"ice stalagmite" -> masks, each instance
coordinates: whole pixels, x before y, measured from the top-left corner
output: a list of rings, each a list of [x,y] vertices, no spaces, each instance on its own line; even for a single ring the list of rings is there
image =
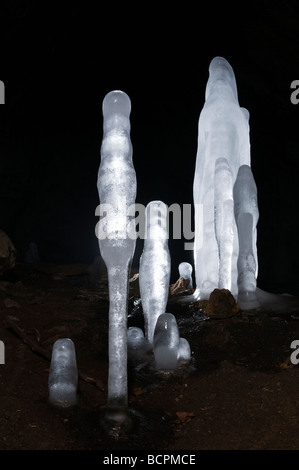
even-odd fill
[[[153,350],[151,346],[144,336],[143,330],[138,327],[133,326],[128,328],[128,358],[134,361],[145,361],[147,358],[147,354]]]
[[[178,361],[185,362],[189,362],[191,358],[191,350],[190,345],[187,339],[182,337],[181,337],[179,342],[178,353]]]
[[[63,338],[57,340],[53,345],[49,375],[48,383],[49,389],[49,400],[51,404],[61,407],[68,407],[76,404],[77,400],[77,393],[78,375],[74,342],[69,338]]]
[[[258,221],[259,215],[257,199],[257,189],[251,169],[248,165],[242,165],[239,169],[237,178],[234,187],[234,203],[235,217],[238,230],[239,243],[238,270],[238,302],[242,308],[255,308],[259,306],[256,293],[256,283],[258,271],[257,248],[257,232],[256,228]]]
[[[134,207],[136,194],[136,176],[132,160],[132,146],[130,138],[130,118],[131,105],[130,100],[126,93],[116,90],[105,95],[102,106],[103,114],[103,135],[101,149],[101,161],[98,174],[98,190],[102,217],[99,224],[101,229],[98,234],[100,251],[108,272],[109,294],[109,364],[108,387],[108,409],[116,411],[115,415],[121,417],[119,410],[126,410],[127,406],[127,320],[128,298],[128,284],[129,272],[135,248],[136,241],[131,232],[131,225],[130,208]]]
[[[174,315],[170,313],[164,313],[159,316],[156,325],[154,335],[153,345],[156,368],[159,370],[174,370],[177,366],[180,338],[179,331],[176,319]]]
[[[236,224],[234,219],[232,191],[239,167],[244,164],[250,165],[249,114],[246,109],[239,107],[236,82],[234,72],[227,60],[222,57],[215,57],[210,63],[208,80],[206,90],[205,103],[199,118],[198,129],[198,144],[193,188],[195,211],[195,241],[194,252],[196,287],[196,296],[202,298],[209,298],[210,293],[216,288],[222,287],[230,290],[236,296],[238,291],[237,282],[237,271],[238,241]]]
[[[178,267],[180,277],[182,277],[189,280],[189,283],[187,287],[188,289],[192,289],[193,285],[192,274],[193,269],[191,264],[187,262],[181,262]]]
[[[161,201],[152,201],[147,205],[145,214],[146,220],[146,233],[144,243],[144,248],[140,259],[139,278],[140,293],[145,322],[145,335],[150,344],[153,344],[153,337],[156,324],[158,317],[165,312],[168,298],[171,264],[170,255],[168,245],[167,210],[167,206]]]

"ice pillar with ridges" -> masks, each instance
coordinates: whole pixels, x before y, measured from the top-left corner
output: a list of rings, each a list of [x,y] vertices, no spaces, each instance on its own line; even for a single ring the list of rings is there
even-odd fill
[[[103,116],[103,135],[101,147],[101,159],[97,182],[101,212],[98,235],[101,255],[107,267],[109,288],[109,362],[108,385],[108,408],[116,410],[116,415],[120,416],[117,411],[122,409],[126,410],[128,397],[127,382],[127,324],[128,302],[128,288],[129,272],[135,249],[136,240],[132,231],[130,208],[134,207],[136,195],[136,176],[132,159],[132,145],[130,137],[130,122],[131,102],[127,94],[119,90],[115,90],[108,93],[104,98],[102,106]]]

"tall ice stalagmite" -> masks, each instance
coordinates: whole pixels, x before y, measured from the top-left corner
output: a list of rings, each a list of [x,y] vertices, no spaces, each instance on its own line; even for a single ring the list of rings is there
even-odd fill
[[[109,294],[109,364],[108,387],[108,407],[116,417],[122,416],[121,410],[127,411],[127,332],[128,286],[129,272],[135,249],[136,240],[134,236],[130,236],[131,228],[131,219],[128,209],[134,207],[136,194],[136,176],[132,160],[132,146],[130,138],[130,119],[131,103],[127,94],[116,89],[105,96],[102,107],[103,115],[103,135],[101,149],[101,160],[98,175],[98,190],[102,217],[100,221],[101,233],[98,234],[100,251],[108,272]]]
[[[228,288],[236,297],[238,292],[237,280],[238,238],[237,229],[234,217],[233,192],[233,187],[240,165],[250,165],[249,114],[247,110],[239,106],[236,82],[234,72],[227,60],[222,57],[215,57],[210,63],[208,80],[206,88],[205,104],[200,114],[198,126],[198,144],[193,188],[195,211],[195,238],[194,255],[196,286],[195,296],[205,299],[209,297],[211,292],[216,288]]]

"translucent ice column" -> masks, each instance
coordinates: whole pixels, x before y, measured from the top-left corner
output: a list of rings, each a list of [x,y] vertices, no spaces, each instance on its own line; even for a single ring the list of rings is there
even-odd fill
[[[237,295],[237,269],[238,243],[237,231],[233,216],[232,191],[239,167],[244,164],[250,165],[249,114],[246,109],[239,107],[236,82],[234,72],[227,60],[222,57],[215,57],[210,63],[208,80],[206,88],[205,104],[200,114],[198,126],[198,144],[193,189],[195,209],[195,241],[194,252],[196,287],[196,296],[202,298],[208,298],[212,290],[221,286],[231,290],[232,294]],[[227,222],[223,222],[223,212],[228,214]],[[224,234],[220,227],[224,227]]]
[[[78,373],[77,368],[75,348],[73,341],[67,337],[56,341],[53,346],[51,360],[48,383],[49,391],[49,400],[52,404],[63,407],[68,407],[76,404],[77,398]]]
[[[161,201],[152,201],[147,205],[145,214],[146,222],[146,231],[143,251],[140,259],[139,278],[140,293],[145,322],[145,335],[150,344],[153,344],[153,337],[156,324],[158,317],[165,312],[168,298],[171,264],[168,243],[167,212],[167,206]]]
[[[159,370],[174,370],[177,366],[180,337],[177,322],[175,316],[170,313],[162,313],[159,317],[156,324],[154,335],[153,345],[156,368]]]
[[[122,414],[119,410],[126,410],[127,406],[127,321],[128,299],[128,284],[129,272],[135,248],[136,239],[130,235],[130,225],[131,221],[129,207],[134,207],[136,194],[136,176],[132,160],[132,147],[130,137],[130,117],[131,106],[130,99],[124,92],[116,90],[105,95],[102,106],[103,114],[103,136],[101,148],[101,161],[98,174],[98,188],[100,205],[103,209],[101,223],[101,234],[98,235],[100,251],[108,272],[109,294],[109,363],[108,386],[108,407],[111,411],[115,410],[116,419],[121,419]]]
[[[257,189],[251,169],[248,165],[242,165],[239,169],[237,178],[234,187],[234,201],[235,215],[238,231],[239,242],[238,271],[238,302],[242,308],[250,307],[254,308],[260,306],[256,294],[256,283],[258,271],[257,246],[257,232],[256,228],[258,221],[259,215],[257,199]]]
[[[187,262],[181,262],[178,268],[180,277],[182,277],[189,280],[188,289],[192,289],[193,285],[192,274],[193,269],[191,264]]]

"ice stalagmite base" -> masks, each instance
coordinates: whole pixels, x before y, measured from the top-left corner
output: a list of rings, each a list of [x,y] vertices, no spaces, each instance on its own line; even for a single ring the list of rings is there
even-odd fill
[[[100,251],[108,272],[109,294],[109,362],[108,389],[108,406],[107,417],[114,421],[121,423],[126,417],[128,400],[127,383],[127,332],[128,286],[129,272],[135,248],[135,238],[132,232],[131,219],[129,215],[130,208],[134,207],[136,194],[136,176],[132,160],[132,147],[130,137],[130,118],[131,104],[128,96],[122,91],[116,90],[107,94],[103,101],[103,136],[101,148],[101,161],[98,174],[98,188],[102,218],[100,218],[98,233]]]
[[[146,208],[146,234],[144,242],[144,248],[140,259],[139,280],[140,292],[145,322],[145,335],[150,344],[153,345],[153,339],[156,323],[160,315],[165,312],[168,298],[170,277],[171,261],[168,246],[167,211],[167,206],[161,201],[151,201]]]

